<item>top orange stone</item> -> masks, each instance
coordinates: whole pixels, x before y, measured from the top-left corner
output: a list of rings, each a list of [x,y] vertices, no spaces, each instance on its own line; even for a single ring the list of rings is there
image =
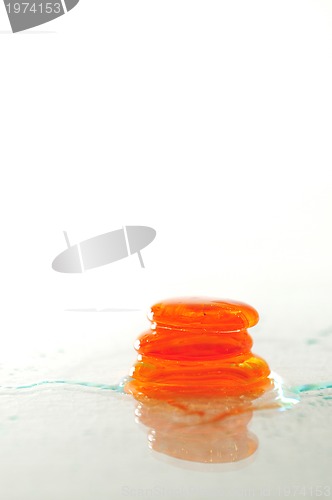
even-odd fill
[[[189,298],[183,298],[166,300],[152,306],[150,313],[148,316],[151,322],[156,323],[157,327],[173,329],[186,330],[198,329],[211,331],[226,332],[239,331],[253,326],[258,323],[259,317],[258,312],[252,307],[244,303],[234,301],[208,298],[191,297]]]

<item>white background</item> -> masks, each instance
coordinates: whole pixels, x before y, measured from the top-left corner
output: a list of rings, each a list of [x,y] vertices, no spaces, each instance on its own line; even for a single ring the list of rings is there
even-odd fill
[[[1,163],[1,308],[0,323],[4,344],[13,348],[16,356],[18,342],[22,356],[33,338],[47,346],[72,321],[71,329],[75,330],[75,320],[66,316],[60,326],[49,320],[68,308],[103,307],[145,308],[162,298],[180,295],[209,295],[247,301],[256,307],[267,321],[272,317],[279,336],[288,331],[285,324],[322,328],[330,325],[332,230],[331,164],[332,104],[332,5],[329,1],[177,2],[100,1],[96,4],[82,0],[73,11],[55,21],[25,33],[11,34],[4,7],[0,7],[1,81],[0,159]],[[62,275],[51,270],[52,259],[66,247],[62,232],[67,229],[71,244],[125,225],[151,225],[158,232],[155,241],[142,252],[147,269],[140,268],[137,256],[79,275]]]
[[[323,346],[296,360],[296,354],[312,336],[331,328],[332,256],[331,138],[332,132],[332,3],[328,0],[229,1],[83,0],[70,13],[48,24],[25,33],[11,34],[4,6],[0,3],[0,206],[1,222],[0,279],[1,385],[30,383],[47,378],[66,378],[113,383],[123,372],[123,366],[116,369],[119,349],[124,351],[124,366],[129,368],[133,355],[131,344],[146,322],[143,313],[66,313],[67,308],[136,308],[142,311],[160,299],[180,295],[208,295],[250,302],[262,315],[256,342],[259,354],[266,355],[271,366],[299,383],[331,379],[329,350]],[[1,462],[8,485],[17,484],[11,497],[6,489],[4,498],[31,498],[38,498],[33,480],[40,485],[40,498],[88,498],[91,491],[108,500],[106,481],[108,476],[107,459],[118,470],[129,462],[109,427],[113,415],[113,432],[123,432],[133,424],[133,416],[127,412],[113,413],[110,400],[82,394],[78,406],[67,406],[66,391],[63,396],[30,398],[22,425],[10,431],[6,420]],[[158,231],[155,241],[142,252],[146,268],[141,269],[137,255],[81,275],[63,275],[52,271],[51,262],[66,246],[62,231],[66,229],[72,244],[125,225],[150,225]],[[297,472],[323,481],[326,468],[306,462],[305,439],[311,429],[305,428],[294,446],[294,462],[301,448]],[[275,464],[283,463],[288,482],[293,469],[287,469],[287,448],[273,444],[272,459],[261,458],[267,469],[266,479],[274,477]],[[142,466],[152,466],[163,482],[170,470],[144,455]],[[3,409],[12,418],[22,403],[11,397]],[[134,468],[145,449],[144,435],[131,458]],[[82,437],[91,418],[96,430],[88,446]],[[192,475],[174,475],[175,484],[190,484]],[[319,441],[319,428],[314,442],[331,442],[327,434]],[[257,481],[249,468],[245,481]],[[120,458],[111,453],[115,441]],[[142,475],[141,482],[145,488],[151,485]],[[38,417],[32,417],[38,402]],[[229,474],[229,483],[239,480]]]
[[[315,310],[315,287],[329,289],[332,277],[331,195],[332,71],[332,5],[329,1],[175,2],[98,0],[98,4],[82,0],[74,10],[55,21],[25,33],[11,35],[4,7],[0,5],[1,95],[0,151],[1,171],[1,328],[9,337],[45,313],[72,307],[148,307],[152,302],[168,296],[205,294],[249,301],[260,310],[270,289],[280,301],[287,294],[281,308],[292,316],[293,307],[299,307],[298,292],[311,294]],[[143,253],[146,269],[141,269],[136,256],[80,276],[56,274],[51,268],[52,259],[66,247],[62,231],[67,230],[72,243],[121,227],[122,225],[149,225],[157,229],[157,238]]]

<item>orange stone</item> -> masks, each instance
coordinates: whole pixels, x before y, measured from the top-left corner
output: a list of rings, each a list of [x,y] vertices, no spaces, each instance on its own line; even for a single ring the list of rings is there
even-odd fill
[[[190,332],[185,332],[173,329],[167,329],[157,326],[155,330],[150,330],[139,336],[134,345],[138,353],[144,355],[151,357],[178,361],[187,360],[197,361],[202,360],[209,360],[232,357],[244,354],[249,353],[253,343],[252,339],[246,331],[230,332],[226,334],[218,332],[202,330],[197,330]]]
[[[166,300],[153,306],[149,315],[149,319],[160,327],[169,328],[185,329],[190,328],[190,330],[196,329],[223,332],[239,331],[256,325],[259,319],[258,312],[252,307],[244,303],[228,300],[224,300],[192,297],[194,298],[183,298]]]
[[[258,393],[270,384],[268,377],[270,370],[265,360],[251,353],[252,341],[246,329],[256,324],[259,318],[257,311],[247,304],[226,300],[189,298],[166,300],[153,306],[149,315],[151,329],[140,336],[134,345],[138,353],[138,358],[130,373],[131,379],[125,386],[125,390],[139,399],[146,397],[169,400],[175,397],[188,396],[209,397],[213,396]]]

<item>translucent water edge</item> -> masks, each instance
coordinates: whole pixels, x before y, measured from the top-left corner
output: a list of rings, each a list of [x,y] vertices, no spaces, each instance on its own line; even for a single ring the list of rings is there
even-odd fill
[[[263,409],[271,407],[272,401],[281,410],[285,410],[291,408],[301,400],[301,394],[316,391],[332,389],[332,381],[313,383],[309,383],[293,386],[287,385],[280,375],[272,371],[269,377],[273,382],[273,386],[272,390],[265,393],[253,404],[253,409]],[[110,391],[118,393],[126,394],[124,388],[126,384],[132,378],[126,375],[116,384],[94,383],[96,382],[68,380],[45,380],[29,384],[25,384],[14,386],[0,386],[0,394],[11,394],[26,390],[36,389],[47,386],[74,386]],[[332,399],[332,395],[326,395],[325,399]]]

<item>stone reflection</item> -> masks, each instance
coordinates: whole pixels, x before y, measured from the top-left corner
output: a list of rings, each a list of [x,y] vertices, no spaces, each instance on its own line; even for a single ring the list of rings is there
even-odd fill
[[[240,461],[254,454],[258,446],[258,438],[247,429],[253,415],[252,400],[249,395],[241,397],[224,397],[209,399],[185,399],[169,402],[148,398],[142,399],[138,404],[135,412],[137,421],[148,429],[148,444],[150,448],[157,452],[179,459],[203,463],[231,463]]]

